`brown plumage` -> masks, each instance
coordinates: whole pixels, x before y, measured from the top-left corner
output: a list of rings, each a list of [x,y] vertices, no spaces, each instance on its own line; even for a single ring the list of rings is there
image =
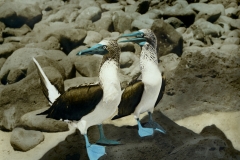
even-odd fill
[[[144,83],[140,80],[137,81],[129,85],[124,91],[122,95],[121,101],[118,107],[118,115],[115,116],[111,119],[113,120],[118,119],[131,114],[135,111],[135,109],[139,103],[141,99],[144,89]],[[162,76],[162,83],[160,91],[158,97],[156,101],[155,106],[159,103],[163,96],[165,89],[166,80],[164,76]]]

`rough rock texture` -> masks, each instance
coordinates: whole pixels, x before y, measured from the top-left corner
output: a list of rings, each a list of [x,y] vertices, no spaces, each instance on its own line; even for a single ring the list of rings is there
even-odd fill
[[[11,144],[15,150],[23,151],[27,151],[33,148],[44,140],[44,136],[42,132],[31,130],[25,130],[21,128],[15,128],[12,133],[10,141]]]
[[[10,129],[14,128],[19,121],[21,116],[31,111],[42,108],[43,107],[48,105],[48,102],[44,95],[43,95],[38,76],[37,71],[36,71],[31,74],[22,80],[18,82],[11,85],[4,86],[0,91],[0,117],[1,121],[0,124],[1,124],[0,128],[5,128],[2,123],[4,121],[3,114],[5,110],[9,110],[10,108],[15,107],[15,113],[10,112],[8,116],[6,118],[8,119],[11,125]],[[15,115],[11,117],[12,113],[13,114]]]
[[[39,109],[49,107],[48,102],[42,91],[38,75],[32,57],[43,56],[37,60],[52,83],[56,85],[62,94],[67,88],[87,83],[98,82],[98,74],[101,56],[76,56],[76,53],[93,45],[104,39],[117,39],[121,34],[128,33],[145,28],[152,28],[158,39],[159,68],[167,79],[166,91],[161,102],[156,106],[156,111],[161,110],[170,120],[180,120],[187,117],[206,113],[226,112],[230,111],[238,113],[240,106],[240,81],[240,74],[239,70],[240,64],[239,54],[240,46],[240,14],[239,1],[235,0],[170,0],[166,1],[152,0],[143,0],[139,1],[131,0],[57,0],[53,1],[43,0],[10,0],[0,0],[0,130],[11,131],[17,126],[21,126],[27,129],[39,130],[49,132],[58,132],[67,130],[67,123],[46,119],[42,116],[36,116],[32,111],[40,112]],[[218,129],[213,126],[204,129],[200,136],[175,124],[158,112],[154,117],[162,119],[158,122],[168,130],[168,135],[156,134],[152,137],[141,139],[136,135],[137,127],[124,127],[118,128],[110,125],[106,126],[106,135],[116,139],[121,138],[124,145],[107,147],[107,154],[101,159],[215,159],[239,159],[238,154]],[[131,80],[139,76],[139,57],[141,49],[137,44],[129,43],[119,43],[121,51],[119,76],[122,88],[126,87]],[[84,138],[77,133],[68,137],[62,144],[46,153],[42,159],[86,159]],[[90,142],[95,142],[99,133],[93,133],[97,128],[92,126],[89,130]],[[0,156],[5,155],[6,159],[14,159],[9,152],[0,150]],[[20,157],[29,153],[21,154],[18,159],[36,159],[35,157]],[[230,123],[228,128],[222,131],[234,131]],[[235,147],[236,140],[229,137]]]
[[[33,5],[25,3],[17,2],[5,2],[0,8],[0,21],[4,22],[6,26],[13,28],[18,28],[22,26],[23,24],[27,24],[29,27],[33,28],[35,23],[36,23],[41,20],[42,14],[40,9],[37,5]]]
[[[189,160],[193,158],[196,159],[202,159],[206,158],[213,159],[240,159],[240,152],[234,149],[232,145],[222,132],[215,127],[209,127],[203,130],[202,134],[197,134],[183,127],[179,126],[160,112],[155,112],[153,116],[157,122],[163,126],[166,130],[168,134],[164,135],[155,131],[153,136],[142,138],[139,137],[137,131],[137,126],[130,126],[116,127],[112,125],[104,125],[104,129],[107,137],[111,139],[117,139],[121,141],[122,145],[112,146],[106,146],[106,153],[108,153],[99,159],[117,159],[139,159],[140,157],[143,159],[162,159],[166,160],[171,159],[184,159]],[[69,158],[74,159],[87,159],[84,137],[77,132],[67,137],[65,141],[61,142],[55,147],[50,150],[40,160],[53,159],[57,159],[61,160]],[[100,137],[96,126],[89,129],[88,134],[90,142],[93,143]],[[210,130],[215,132],[206,133]],[[146,122],[147,118],[141,121]]]
[[[75,66],[77,71],[83,76],[88,77],[97,77],[99,74],[99,69],[102,59],[101,57],[95,56],[83,56],[79,57],[77,62],[74,63]],[[87,61],[89,63],[83,63]]]
[[[65,122],[52,119],[46,118],[46,115],[36,115],[38,114],[48,109],[49,108],[43,108],[45,109],[36,110],[38,111],[33,111],[23,115],[21,118],[19,124],[18,122],[18,126],[20,126],[26,129],[42,131],[47,132],[60,132],[67,131],[68,129],[68,124]]]
[[[170,53],[175,53],[179,56],[181,56],[182,52],[183,44],[183,40],[181,35],[177,32],[175,30],[170,24],[166,23],[162,20],[158,19],[160,20],[155,20],[151,28],[157,37],[158,41],[157,45],[158,47],[157,52],[158,50],[158,56],[162,56],[167,54]]]

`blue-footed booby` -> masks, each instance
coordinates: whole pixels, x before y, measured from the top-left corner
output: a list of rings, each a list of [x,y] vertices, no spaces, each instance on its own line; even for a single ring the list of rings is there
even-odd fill
[[[88,85],[76,87],[71,88],[62,94],[60,95],[55,87],[50,83],[37,61],[33,59],[38,69],[40,76],[41,82],[48,91],[48,92],[45,91],[49,97],[50,103],[52,104],[49,109],[37,115],[42,115],[47,114],[46,118],[51,118],[59,120],[74,121],[76,126],[84,136],[86,144],[87,153],[90,160],[95,160],[104,155],[105,153],[105,147],[100,145],[94,144],[90,144],[88,138],[87,133],[87,129],[91,126],[98,125],[100,133],[100,138],[96,143],[105,144],[119,144],[119,141],[110,140],[106,139],[104,135],[102,125],[101,125],[103,121],[111,117],[115,113],[120,102],[122,93],[119,79],[118,74],[119,66],[120,48],[115,40],[102,40],[100,43],[88,49],[79,52],[77,55],[96,54],[104,55],[102,59],[102,62],[100,67],[99,76],[100,83],[98,84]]]
[[[125,37],[134,37],[136,38],[120,41],[121,42],[134,42],[141,46],[142,49],[140,57],[140,64],[142,79],[134,82],[127,87],[124,91],[122,95],[121,101],[118,107],[118,115],[112,118],[113,120],[125,116],[129,115],[133,113],[136,120],[138,124],[138,132],[141,137],[152,135],[154,130],[160,131],[165,134],[166,132],[157,122],[153,121],[152,116],[153,111],[155,106],[158,104],[162,97],[165,89],[165,80],[162,75],[158,67],[158,61],[156,49],[157,47],[157,39],[154,33],[149,29],[140,29],[142,30],[128,34],[124,34],[118,38]],[[148,112],[149,116],[149,121],[143,128],[139,119],[139,115],[144,112]]]

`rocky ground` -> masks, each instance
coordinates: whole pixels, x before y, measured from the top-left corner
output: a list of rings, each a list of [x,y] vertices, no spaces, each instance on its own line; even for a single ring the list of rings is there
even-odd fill
[[[76,56],[77,52],[99,42],[104,38],[116,39],[119,35],[144,28],[151,28],[155,33],[158,39],[159,68],[164,74],[167,80],[166,91],[161,102],[157,106],[154,116],[167,131],[167,135],[156,133],[151,137],[140,139],[137,135],[137,129],[132,117],[114,122],[107,121],[104,127],[108,136],[113,138],[120,139],[123,145],[117,146],[107,146],[107,154],[102,159],[211,159],[240,159],[240,142],[238,121],[240,116],[240,13],[239,0],[143,0],[139,1],[129,0],[118,0],[118,2],[110,0],[57,0],[53,1],[43,0],[25,0],[20,2],[16,0],[0,0],[0,123],[1,135],[0,154],[4,160],[17,158],[28,159],[86,159],[83,137],[77,132],[69,131],[66,123],[45,118],[44,116],[35,115],[48,107],[48,102],[43,93],[32,57],[36,58],[52,83],[56,85],[61,92],[72,86],[98,81],[98,70],[101,60],[100,56]],[[132,43],[120,44],[122,52],[120,61],[121,65],[120,75],[122,87],[125,87],[128,82],[139,73],[139,58],[140,48]],[[89,128],[90,140],[94,142],[97,138],[96,127]]]

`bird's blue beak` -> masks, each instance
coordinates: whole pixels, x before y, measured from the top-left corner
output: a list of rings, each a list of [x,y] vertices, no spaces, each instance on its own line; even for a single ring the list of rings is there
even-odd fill
[[[137,32],[133,32],[128,34],[124,34],[119,37],[119,38],[126,37],[130,37],[143,38],[144,37],[144,33],[140,31],[135,31]]]
[[[144,33],[139,31],[134,32],[129,34],[124,34],[119,37],[119,38],[126,37],[136,37],[134,38],[125,40],[119,41],[119,43],[126,42],[132,42],[136,43],[141,46],[143,46],[146,42],[146,38],[144,38]]]
[[[92,54],[96,54],[103,55],[108,53],[108,51],[105,47],[105,46],[101,44],[97,44],[93,46],[92,47],[85,50],[83,50],[77,53],[76,55],[83,55]]]

